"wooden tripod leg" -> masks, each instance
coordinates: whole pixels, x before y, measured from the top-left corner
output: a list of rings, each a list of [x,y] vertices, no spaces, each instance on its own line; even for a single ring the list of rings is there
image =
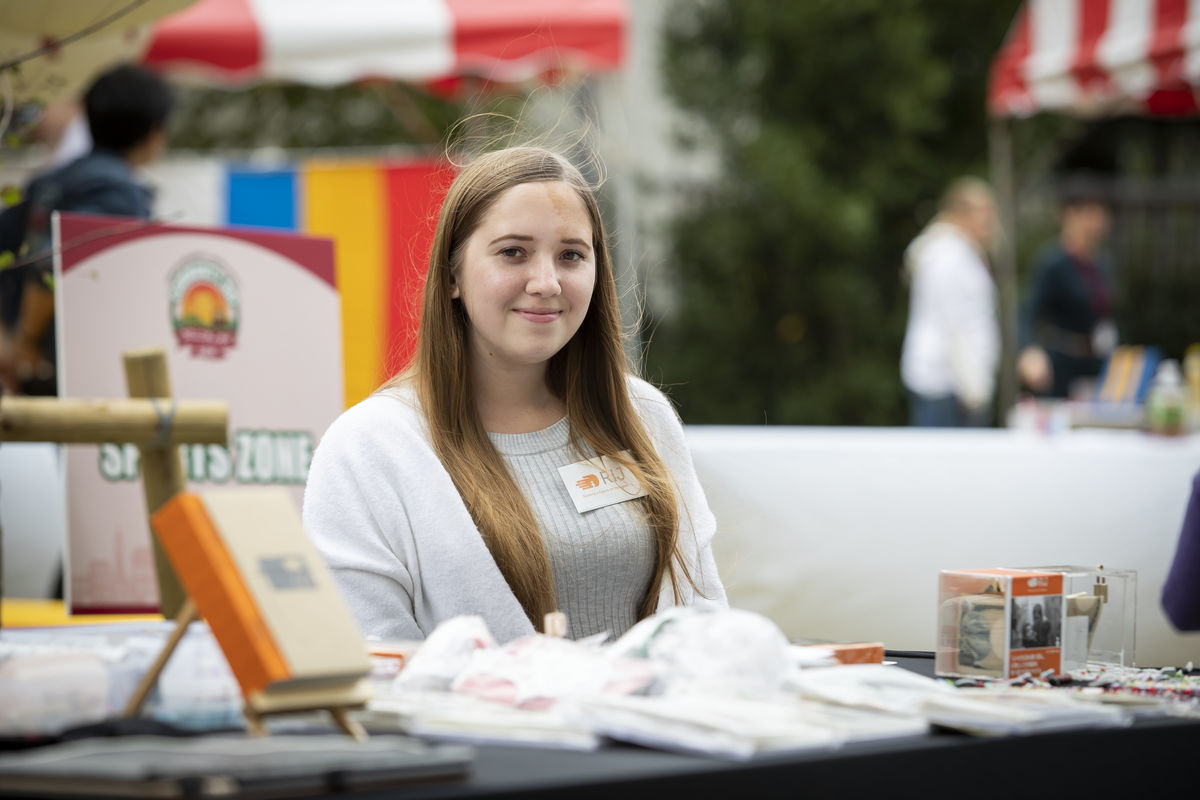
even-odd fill
[[[359,722],[349,717],[346,707],[330,707],[329,711],[338,727],[346,734],[358,742],[365,742],[368,738],[368,734]]]
[[[268,733],[263,723],[262,717],[249,701],[243,706],[243,713],[250,734],[255,737],[265,737]]]
[[[186,490],[186,479],[178,446],[160,446],[146,445],[140,447],[140,468],[148,518],[178,493]],[[169,398],[171,394],[165,352],[160,349],[127,352],[123,354],[127,387],[131,398]],[[165,617],[175,616],[182,607],[187,597],[170,562],[156,535],[151,537],[158,583],[160,606]],[[169,427],[169,422],[164,420],[162,424]]]
[[[192,622],[198,619],[198,612],[191,598],[186,598],[175,620],[176,625],[165,645],[148,671],[143,677],[125,708],[123,713],[124,717],[133,717],[139,714],[146,699],[165,667],[167,662]]]

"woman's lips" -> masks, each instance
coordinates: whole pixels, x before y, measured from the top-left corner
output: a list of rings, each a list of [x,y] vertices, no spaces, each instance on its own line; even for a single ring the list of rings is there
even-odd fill
[[[547,323],[557,320],[561,315],[562,311],[551,309],[514,309],[515,313],[521,316],[526,320],[537,323]]]

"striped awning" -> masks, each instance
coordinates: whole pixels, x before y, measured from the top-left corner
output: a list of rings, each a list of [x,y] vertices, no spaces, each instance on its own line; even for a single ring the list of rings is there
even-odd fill
[[[1200,85],[1200,0],[1027,0],[1016,18],[1004,44],[992,64],[988,102],[992,116],[1028,116],[1045,110],[1084,116],[1121,113],[1161,115],[1193,114],[1198,110],[1196,90]]]
[[[327,86],[375,78],[425,83],[470,76],[493,82],[519,82],[553,73],[609,71],[621,65],[627,11],[622,0],[318,0],[202,0],[155,25],[142,61],[173,74],[190,74],[217,85],[240,86],[269,80]]]
[[[118,60],[140,60],[173,76],[231,88],[272,81],[328,86],[373,79],[402,81],[443,87],[465,77],[492,83],[512,83],[615,70],[622,62],[628,13],[624,0],[136,0],[0,0],[0,63],[20,61],[20,70],[5,71],[2,91],[19,101],[52,99],[77,93],[99,72]]]

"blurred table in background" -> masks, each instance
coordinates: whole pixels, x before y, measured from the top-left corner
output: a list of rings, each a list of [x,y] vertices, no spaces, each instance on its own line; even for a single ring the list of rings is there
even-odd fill
[[[1194,472],[1200,468],[1200,437],[1159,438],[1132,431],[1077,430],[1050,436],[1005,430],[930,430],[871,428],[688,426],[687,437],[719,527],[714,549],[732,604],[768,615],[791,637],[881,641],[893,649],[928,650],[934,648],[937,572],[944,568],[1078,563],[1139,570],[1137,662],[1148,667],[1200,662],[1200,634],[1175,634],[1160,609],[1158,597],[1174,548]],[[52,445],[9,445],[0,446],[0,510],[4,523],[6,593],[33,597],[45,594],[15,590],[26,583],[48,584],[63,534],[63,502]]]
[[[1200,634],[1176,634],[1160,609],[1159,594],[1174,550],[1193,475],[1200,467],[1200,436],[1161,438],[1133,431],[1076,430],[1051,436],[1006,430],[939,430],[864,428],[689,426],[686,431],[697,469],[719,524],[714,549],[731,604],[768,615],[790,636],[849,641],[883,641],[889,649],[931,650],[935,645],[937,571],[947,568],[1077,564],[1138,570],[1136,661],[1141,666],[1183,665],[1189,660],[1200,662]]]

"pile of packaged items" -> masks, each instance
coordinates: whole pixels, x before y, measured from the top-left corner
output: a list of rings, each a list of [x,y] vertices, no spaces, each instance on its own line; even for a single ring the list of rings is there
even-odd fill
[[[673,609],[644,620],[611,644],[593,638],[575,641],[538,634],[499,646],[479,618],[461,617],[447,621],[433,632],[395,676],[379,684],[366,724],[392,725],[417,736],[458,741],[522,743],[592,749],[608,738],[671,750],[742,760],[763,753],[836,748],[849,742],[925,734],[934,725],[985,735],[1002,735],[1068,727],[1121,726],[1133,719],[1128,708],[1098,702],[1077,693],[1037,695],[1003,687],[965,691],[949,681],[927,678],[895,666],[880,664],[837,664],[830,649],[793,646],[774,624],[761,615],[739,610],[713,612]]]
[[[1143,694],[1144,703],[1110,702],[1117,693],[973,680],[969,688],[883,664],[842,664],[834,648],[794,645],[768,618],[743,610],[707,611],[674,608],[642,621],[613,642],[601,636],[578,640],[538,634],[498,644],[478,616],[448,619],[420,643],[371,642],[374,698],[358,717],[370,730],[405,732],[424,739],[591,749],[611,740],[730,759],[747,759],[761,754],[837,748],[847,743],[924,734],[932,727],[948,727],[982,735],[1007,735],[1057,728],[1129,725],[1134,715],[1200,711],[1197,698],[1178,693]],[[165,625],[90,631],[4,631],[0,651],[0,736],[47,734],[117,714],[170,628]],[[239,725],[240,692],[205,624],[196,623],[170,662],[147,711],[157,719],[197,727]],[[278,734],[305,722],[283,717],[268,724]]]

